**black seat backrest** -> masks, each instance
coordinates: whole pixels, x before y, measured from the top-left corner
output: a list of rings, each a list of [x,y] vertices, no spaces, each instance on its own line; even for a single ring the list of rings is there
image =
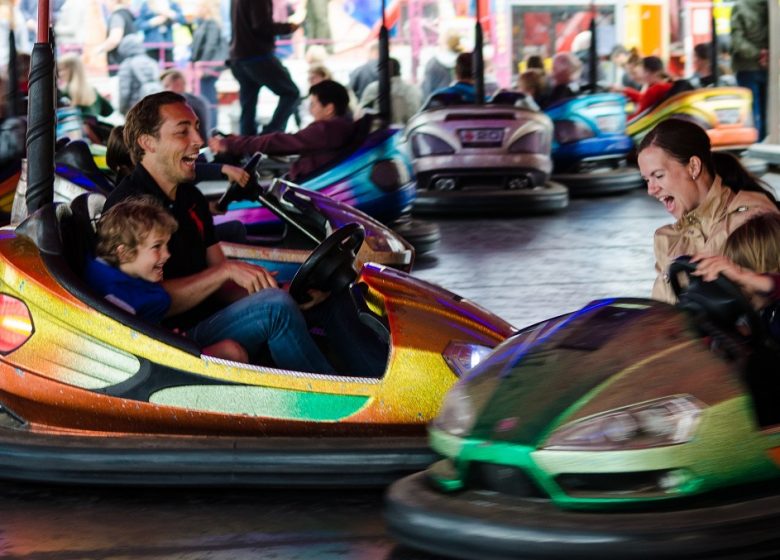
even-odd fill
[[[76,197],[70,204],[70,215],[61,217],[61,232],[63,244],[64,255],[73,270],[79,275],[83,272],[87,256],[94,255],[95,247],[97,240],[96,225],[106,199],[101,193],[85,193]]]
[[[60,174],[69,180],[73,180],[72,174],[81,174],[85,176],[98,186],[105,193],[109,193],[114,187],[112,182],[98,167],[94,160],[88,144],[82,140],[73,140],[61,147],[59,147],[55,153],[55,163],[60,166],[64,166],[68,169],[65,171],[60,170]]]
[[[453,92],[441,92],[431,94],[425,103],[422,109],[423,111],[428,110],[432,110],[450,106],[467,104],[467,102],[460,94]]]
[[[520,102],[525,101],[526,97],[524,93],[517,91],[502,90],[495,93],[490,100],[490,103],[496,105],[509,105],[513,106]]]
[[[101,172],[97,166],[91,153],[88,144],[82,140],[73,140],[68,143],[57,151],[55,155],[55,163],[59,164],[63,164],[87,173],[91,173],[100,174]]]
[[[673,82],[672,86],[665,96],[662,101],[665,101],[678,94],[683,92],[692,91],[696,89],[688,80],[682,79],[678,79]]]

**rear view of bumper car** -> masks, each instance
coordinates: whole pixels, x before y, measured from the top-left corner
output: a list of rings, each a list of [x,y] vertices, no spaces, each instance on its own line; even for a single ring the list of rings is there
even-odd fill
[[[626,165],[627,156],[633,151],[634,142],[626,133],[625,98],[621,95],[613,93],[595,93],[564,100],[549,107],[544,111],[552,119],[554,127],[552,154],[554,165],[552,180],[565,184],[572,196],[606,195],[632,190],[644,184],[637,169]]]
[[[523,94],[512,92],[500,92],[490,102],[480,105],[465,103],[458,95],[436,94],[431,97],[422,111],[410,120],[406,129],[406,140],[417,181],[417,197],[413,205],[415,213],[445,214],[502,214],[519,215],[545,213],[564,209],[568,204],[568,192],[565,186],[549,180],[553,164],[550,155],[552,139],[552,122],[546,115],[525,107]]]

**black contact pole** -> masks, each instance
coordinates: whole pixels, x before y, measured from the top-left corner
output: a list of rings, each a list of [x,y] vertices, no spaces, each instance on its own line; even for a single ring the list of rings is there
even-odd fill
[[[483,31],[481,21],[480,0],[476,0],[475,46],[472,55],[472,75],[475,82],[475,104],[480,105],[484,104],[485,94],[484,67],[483,46],[484,42]]]
[[[711,74],[713,82],[713,86],[717,88],[719,81],[719,63],[718,65],[719,49],[715,14],[714,7],[711,10],[711,19],[712,37],[710,45],[710,54]]]
[[[386,25],[385,8],[385,0],[382,0],[382,23],[379,34],[379,52],[378,71],[379,93],[379,114],[381,119],[388,124],[392,123],[391,93],[391,82],[389,58],[389,33]]]
[[[7,71],[8,77],[7,100],[7,108],[6,112],[8,117],[15,117],[19,116],[19,82],[15,36],[13,28],[9,32],[8,62]]]
[[[28,126],[26,139],[28,184],[26,198],[27,211],[31,214],[53,200],[55,129],[54,56],[49,30],[49,0],[40,0],[39,5],[37,41],[33,48],[29,81]]]
[[[589,48],[588,80],[590,89],[590,91],[595,91],[597,86],[598,78],[598,56],[596,32],[596,20],[597,14],[595,6],[591,4],[591,16],[592,16],[589,28],[591,36]]]

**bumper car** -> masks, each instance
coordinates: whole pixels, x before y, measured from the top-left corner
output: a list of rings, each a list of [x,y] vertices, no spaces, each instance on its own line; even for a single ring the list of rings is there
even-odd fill
[[[409,215],[415,196],[415,187],[408,159],[398,145],[401,130],[393,127],[380,127],[373,130],[376,120],[371,114],[356,121],[354,140],[334,162],[306,177],[298,178],[297,182],[302,188],[328,196],[337,201],[355,208],[387,224],[413,245],[418,255],[434,251],[440,241],[440,232],[436,225],[410,219]],[[236,201],[229,205],[225,214],[215,219],[217,223],[233,220],[242,221],[250,233],[263,234],[279,225],[273,213],[256,201]],[[283,176],[289,163],[269,158],[261,164],[270,175]],[[225,190],[225,182],[204,182],[198,185],[207,196],[216,196]]]
[[[545,111],[553,122],[554,130],[552,149],[554,167],[552,179],[566,185],[572,196],[582,196],[612,194],[632,190],[644,184],[637,169],[626,165],[626,160],[634,148],[633,140],[626,134],[625,99],[622,95],[611,93],[594,93],[565,100],[548,107]]]
[[[365,241],[358,254],[359,263],[374,262],[408,271],[412,268],[415,252],[411,245],[400,236],[368,215],[319,193],[311,193],[290,182],[276,181],[262,189],[254,175],[245,192],[252,192],[256,200],[265,200],[266,211],[275,218],[274,226],[260,235],[250,235],[238,242],[221,241],[223,251],[230,258],[246,260],[277,272],[277,279],[288,283],[313,249],[331,233],[347,223],[360,223],[366,232]],[[96,165],[89,147],[83,141],[72,141],[60,148],[55,154],[54,201],[68,203],[84,193],[108,194],[114,186],[112,181]],[[25,201],[27,189],[26,174],[17,182],[10,223],[18,224],[27,216]],[[256,157],[246,166],[251,175],[260,158]]]
[[[405,134],[417,182],[417,197],[414,203],[414,212],[447,214],[458,213],[530,214],[558,211],[568,206],[568,192],[565,186],[548,180],[553,166],[550,154],[553,131],[552,123],[548,115],[523,107],[523,94],[516,92],[500,92],[484,105],[467,104],[459,95],[450,93],[433,94],[419,113],[408,122]]]
[[[0,447],[0,478],[67,483],[149,485],[382,485],[401,475],[423,467],[434,458],[424,443],[424,427],[437,411],[443,396],[473,355],[499,343],[514,331],[508,323],[445,290],[381,265],[367,264],[357,273],[352,262],[364,237],[357,223],[338,230],[311,254],[289,286],[294,296],[313,286],[327,291],[348,290],[361,322],[387,344],[387,363],[381,378],[318,374],[281,370],[273,366],[232,362],[205,356],[191,340],[141,320],[95,295],[77,273],[84,243],[92,235],[90,194],[66,204],[45,204],[18,226],[0,229]]]
[[[776,556],[780,544],[775,528],[780,520],[780,436],[778,347],[764,335],[762,321],[735,285],[722,278],[706,284],[691,275],[691,263],[675,262],[670,272],[681,302],[677,307],[651,300],[617,298],[595,302],[577,312],[536,325],[505,341],[453,388],[429,431],[431,447],[445,457],[422,472],[395,483],[388,492],[386,515],[391,534],[404,544],[460,558],[744,558]],[[742,336],[734,326],[740,316],[751,327],[751,337]],[[677,274],[690,277],[685,289]]]
[[[647,133],[659,122],[668,118],[679,118],[689,120],[699,125],[707,131],[713,150],[721,150],[741,153],[758,141],[758,133],[752,122],[752,95],[749,89],[738,87],[717,87],[697,89],[684,88],[685,80],[680,80],[672,87],[683,91],[676,93],[673,88],[672,95],[658,105],[650,108],[630,119],[627,124],[627,132],[638,145]],[[763,175],[767,170],[767,163],[759,158],[744,158],[740,159],[744,167],[756,175]],[[677,88],[678,83],[684,86]]]

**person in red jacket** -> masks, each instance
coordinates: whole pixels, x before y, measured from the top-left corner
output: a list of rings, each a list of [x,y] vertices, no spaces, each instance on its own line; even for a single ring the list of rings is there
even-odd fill
[[[250,155],[256,152],[261,152],[268,155],[297,155],[301,156],[292,164],[289,174],[290,179],[295,181],[326,165],[338,157],[341,151],[352,140],[354,123],[348,110],[349,96],[345,87],[332,80],[323,80],[309,89],[310,109],[314,122],[296,133],[275,132],[256,136],[244,136],[232,135],[225,137],[212,137],[209,141],[209,147],[214,154]]]
[[[644,85],[641,91],[630,87],[614,86],[610,89],[624,94],[628,98],[636,103],[636,111],[628,118],[632,118],[650,107],[655,105],[664,99],[672,87],[673,83],[665,71],[663,63],[661,59],[655,56],[647,56],[642,59],[642,67],[643,75],[642,80]]]

